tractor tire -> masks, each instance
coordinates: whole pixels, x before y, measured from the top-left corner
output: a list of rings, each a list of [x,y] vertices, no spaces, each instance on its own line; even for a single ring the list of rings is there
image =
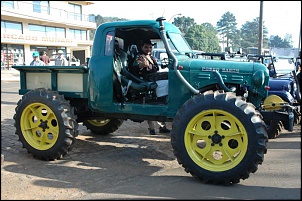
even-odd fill
[[[63,158],[72,148],[75,142],[75,138],[78,134],[78,126],[74,112],[69,103],[63,96],[56,92],[42,88],[40,88],[28,92],[21,97],[23,98],[19,100],[15,109],[15,113],[14,117],[15,122],[16,132],[24,148],[28,150],[26,151],[34,156],[32,157],[42,160],[51,161]]]
[[[83,121],[83,125],[87,127],[87,129],[90,129],[93,134],[100,135],[107,135],[114,132],[122,125],[123,121],[124,120],[116,119],[95,119],[93,120],[85,120]]]
[[[242,97],[237,97],[234,93],[219,91],[208,91],[204,93],[197,95],[185,102],[183,106],[178,111],[172,123],[171,138],[171,143],[173,148],[173,152],[177,159],[179,164],[183,166],[186,172],[191,174],[194,177],[205,183],[220,184],[229,185],[235,183],[239,183],[241,179],[247,179],[250,173],[255,173],[258,168],[258,164],[262,164],[264,157],[267,151],[266,145],[268,141],[265,124],[262,120],[262,116],[251,103],[247,103]]]
[[[281,130],[282,132],[283,125],[281,121],[268,121],[270,122],[266,122],[267,132],[269,140],[270,139],[275,139],[278,135],[279,137]]]

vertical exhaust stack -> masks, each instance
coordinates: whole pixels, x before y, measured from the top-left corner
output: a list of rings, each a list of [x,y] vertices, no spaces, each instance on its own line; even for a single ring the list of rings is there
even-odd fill
[[[192,86],[182,75],[177,68],[178,64],[178,60],[174,54],[173,53],[169,45],[167,37],[165,32],[164,21],[165,20],[167,20],[163,17],[160,17],[155,20],[158,21],[160,26],[160,31],[161,37],[163,40],[166,50],[167,53],[169,57],[173,59],[173,67],[176,74],[183,83],[188,87],[191,92],[195,94],[199,94],[200,92],[193,87]]]

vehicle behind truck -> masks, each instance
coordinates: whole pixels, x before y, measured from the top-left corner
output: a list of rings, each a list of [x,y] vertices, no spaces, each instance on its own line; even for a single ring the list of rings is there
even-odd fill
[[[269,68],[270,72],[270,79],[269,86],[268,95],[271,95],[273,102],[281,102],[283,101],[288,104],[293,108],[294,120],[294,124],[297,125],[301,123],[301,113],[299,107],[301,103],[301,95],[299,83],[298,81],[294,58],[285,57],[281,57],[277,58],[271,55],[263,55],[251,54],[247,56],[249,61],[260,62],[264,64]],[[271,120],[267,120],[266,124],[268,125],[268,135],[270,139],[274,139],[279,135],[283,128],[283,125],[281,121],[276,121],[272,119]],[[282,113],[283,108],[281,108]]]
[[[264,155],[267,151],[267,145],[268,138],[265,120],[270,119],[277,119],[283,123],[285,128],[290,131],[293,129],[293,116],[291,107],[273,102],[268,99],[269,74],[265,65],[259,63],[195,59],[194,53],[182,35],[178,28],[161,17],[156,20],[119,21],[101,24],[96,31],[92,48],[92,54],[87,66],[44,66],[40,67],[26,66],[14,66],[20,73],[20,87],[19,94],[23,95],[17,104],[14,117],[16,132],[24,148],[36,158],[43,160],[54,160],[63,158],[76,144],[76,138],[78,134],[78,124],[82,123],[95,135],[107,135],[116,131],[126,119],[138,123],[147,120],[172,122],[171,141],[173,152],[178,162],[186,172],[205,183],[226,184],[239,183],[241,179],[247,179],[251,173],[255,173],[264,160]],[[160,72],[150,76],[150,80],[144,80],[132,74],[129,68],[134,57],[126,53],[132,45],[140,48],[140,41],[145,40],[161,40],[164,44],[168,57],[161,61],[161,68],[167,68],[167,72]],[[114,40],[118,40],[124,53],[115,51]],[[168,82],[167,87],[162,87],[161,82]],[[280,107],[285,109],[282,113],[276,112]]]

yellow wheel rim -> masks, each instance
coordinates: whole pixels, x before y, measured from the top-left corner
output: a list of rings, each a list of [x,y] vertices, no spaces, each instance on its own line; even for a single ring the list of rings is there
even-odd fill
[[[105,126],[108,122],[109,124],[110,119],[100,120],[97,119],[93,120],[88,120],[86,121],[92,125],[99,127]]]
[[[282,98],[276,95],[271,95],[267,97],[264,101],[263,106],[265,110],[280,110],[282,109],[282,105],[285,105],[289,103],[283,101]]]
[[[46,150],[54,146],[58,138],[59,134],[59,128],[58,121],[55,114],[49,107],[44,104],[40,103],[32,103],[25,108],[21,114],[20,123],[22,133],[25,139],[29,144],[32,147],[38,150]]]
[[[248,142],[247,133],[240,120],[231,114],[225,111],[215,109],[204,111],[193,117],[186,128],[184,137],[186,150],[193,161],[199,166],[210,171],[218,172],[229,170],[238,165],[244,157],[247,151]]]

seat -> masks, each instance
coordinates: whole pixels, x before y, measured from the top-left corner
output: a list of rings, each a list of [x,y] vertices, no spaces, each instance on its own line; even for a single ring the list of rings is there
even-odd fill
[[[137,90],[142,91],[146,91],[155,90],[157,87],[158,86],[156,82],[148,82],[136,76],[129,72],[127,66],[123,66],[123,74],[125,77],[125,79],[129,79],[136,83],[140,85],[140,87],[139,88],[143,87],[143,89],[136,89]]]
[[[127,65],[128,55],[127,53],[120,49],[119,49],[117,50],[116,50],[115,54],[117,54],[116,57],[118,56],[122,63],[122,66],[126,66]]]
[[[124,53],[120,52],[115,51],[114,59],[113,63],[114,67],[113,79],[114,83],[114,90],[116,94],[116,97],[119,102],[123,102],[125,100],[125,96],[126,96],[129,89],[135,90],[137,92],[148,92],[156,89],[157,87],[157,83],[155,82],[148,82],[141,79],[140,78],[133,75],[127,70],[127,54],[122,54]]]

